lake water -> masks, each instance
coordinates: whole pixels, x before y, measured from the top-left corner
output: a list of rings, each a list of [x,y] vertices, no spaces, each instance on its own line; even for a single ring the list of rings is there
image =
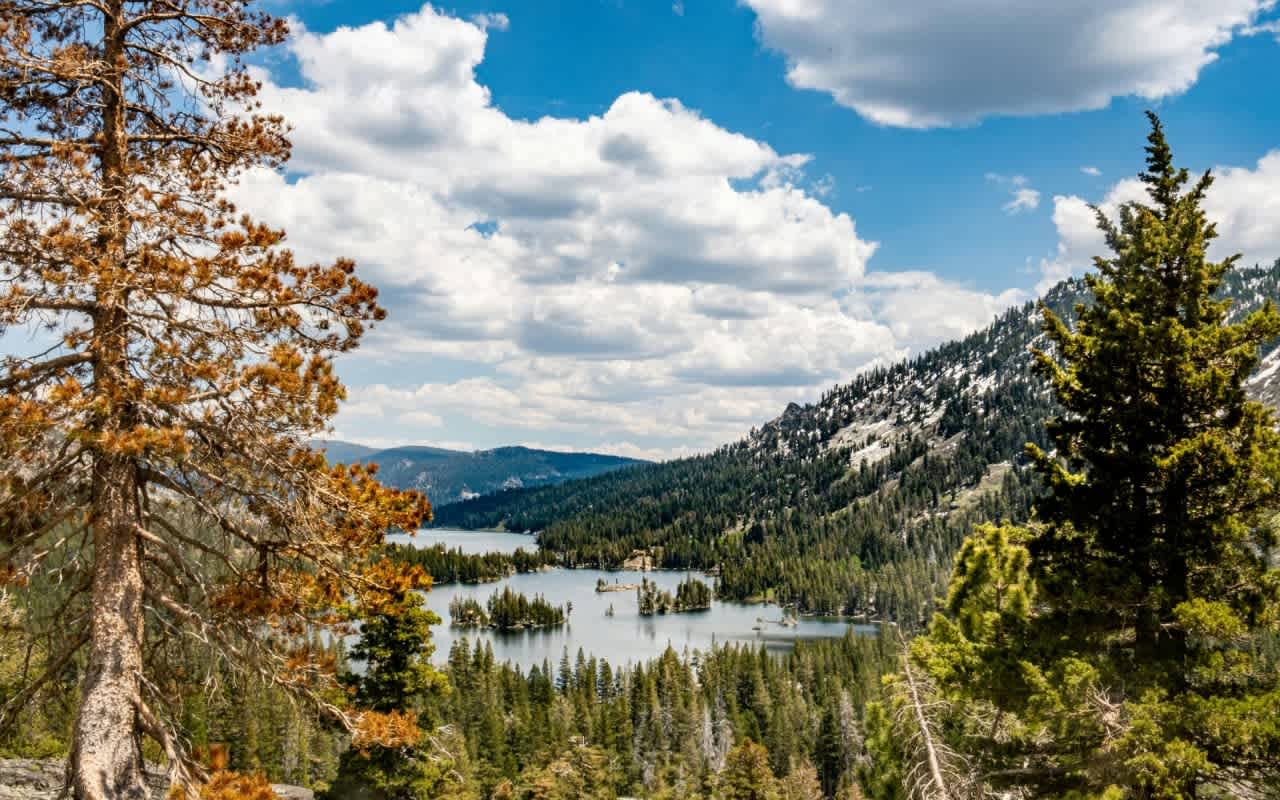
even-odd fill
[[[845,619],[804,617],[794,628],[778,625],[783,611],[776,605],[750,605],[717,601],[706,611],[640,617],[635,591],[595,592],[597,579],[624,584],[640,583],[642,572],[585,569],[557,570],[513,575],[499,582],[478,585],[448,584],[435,586],[426,596],[426,604],[440,616],[444,624],[433,628],[437,661],[444,660],[453,641],[464,636],[473,642],[478,638],[491,642],[497,659],[510,661],[526,669],[547,662],[556,667],[566,647],[572,660],[578,649],[616,665],[646,661],[661,654],[668,644],[678,650],[709,650],[713,643],[748,642],[785,652],[796,640],[844,636],[850,625]],[[452,597],[472,597],[481,603],[505,585],[530,597],[540,594],[555,605],[573,604],[568,621],[563,627],[506,633],[484,629],[451,629],[448,610]],[[469,552],[511,552],[520,547],[531,549],[537,546],[532,537],[520,534],[429,529],[410,537],[403,534],[388,538],[422,547],[440,543]],[[659,571],[642,574],[670,592],[687,576],[684,572]],[[874,626],[858,625],[857,629],[873,632]],[[613,617],[605,614],[612,605]],[[699,572],[692,574],[708,582]]]

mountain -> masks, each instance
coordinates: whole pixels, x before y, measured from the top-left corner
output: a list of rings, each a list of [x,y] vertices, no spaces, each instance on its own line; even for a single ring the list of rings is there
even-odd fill
[[[765,597],[796,604],[802,611],[838,611],[899,618],[927,614],[949,569],[951,555],[976,522],[995,519],[1025,520],[1038,486],[1022,455],[1025,442],[1047,445],[1042,422],[1056,410],[1045,382],[1031,372],[1031,348],[1042,341],[1040,311],[1030,303],[1004,312],[985,329],[889,367],[872,370],[826,392],[816,404],[788,406],[777,418],[714,453],[546,487],[503,492],[450,506],[439,514],[440,523],[470,527],[499,525],[542,531],[541,545],[560,552],[566,562],[617,567],[635,549],[650,549],[665,567],[719,568],[721,595],[737,599]],[[1235,301],[1234,316],[1280,296],[1280,259],[1272,266],[1234,270],[1221,290]],[[1042,299],[1054,312],[1071,319],[1074,306],[1088,299],[1083,280],[1060,283]],[[1280,357],[1269,355],[1252,386],[1255,396],[1280,397]]]
[[[356,444],[333,440],[319,440],[312,443],[314,447],[325,450],[328,460],[332,463],[342,463],[347,464],[361,462],[369,458],[378,452],[378,449]]]
[[[378,465],[380,479],[386,484],[400,488],[413,488],[424,492],[437,508],[466,499],[508,489],[549,485],[572,479],[590,477],[627,467],[650,463],[635,459],[592,453],[548,451],[516,446],[469,452],[422,446],[405,446],[386,449],[377,449],[340,441],[318,440],[313,445],[323,450],[332,463],[370,463]]]

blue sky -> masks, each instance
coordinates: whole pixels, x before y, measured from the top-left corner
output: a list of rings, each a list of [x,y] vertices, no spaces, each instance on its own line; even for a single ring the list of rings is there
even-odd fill
[[[518,442],[665,457],[715,446],[872,363],[889,361],[980,326],[998,310],[1085,266],[1098,246],[1084,202],[1111,204],[1134,197],[1147,107],[1161,113],[1181,161],[1194,168],[1225,168],[1210,209],[1220,218],[1224,245],[1259,261],[1280,253],[1280,131],[1276,9],[1265,0],[1090,0],[1051,10],[1036,0],[920,0],[893,8],[868,0],[619,0],[462,2],[444,6],[335,0],[272,5],[297,20],[294,43],[264,62],[265,99],[298,124],[290,176],[253,175],[242,189],[245,204],[288,229],[295,247],[309,258],[353,255],[383,292],[393,316],[358,355],[339,362],[353,398],[335,423],[337,436],[375,444],[407,442],[484,447]]]

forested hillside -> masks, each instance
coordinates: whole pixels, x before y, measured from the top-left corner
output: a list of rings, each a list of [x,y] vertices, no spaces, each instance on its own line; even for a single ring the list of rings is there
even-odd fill
[[[863,374],[710,454],[665,464],[510,448],[477,453],[317,444],[350,396],[339,367],[370,381],[430,354],[405,380],[458,387],[441,410],[477,403],[465,376],[493,375],[534,429],[614,431],[578,403],[652,398],[575,389],[705,373],[697,349],[711,325],[751,360],[783,366],[842,347],[860,308],[823,309],[875,251],[846,212],[821,202],[836,180],[802,178],[803,156],[718,129],[697,109],[638,90],[578,123],[505,116],[521,94],[477,84],[486,37],[513,22],[497,10],[465,20],[433,9],[353,28],[351,13],[309,29],[248,0],[0,0],[0,339],[13,346],[0,353],[0,757],[66,758],[64,798],[84,800],[271,800],[273,779],[305,785],[324,800],[1273,800],[1280,792],[1280,418],[1259,401],[1280,399],[1280,263],[1240,269],[1235,246],[1277,244],[1255,230],[1270,192],[1239,181],[1211,197],[1214,176],[1177,167],[1158,116],[1150,112],[1143,199],[1094,209],[1104,243],[1088,275],[924,355]],[[1099,23],[1124,16],[1193,43],[1196,65],[1216,59],[1212,41],[1271,30],[1275,2],[1252,0],[1202,30],[1168,7],[1034,17],[1110,83],[1117,65],[1097,55],[1128,42]],[[535,584],[544,568],[622,564],[706,569],[722,598],[785,603],[744,631],[700,579],[628,586],[566,570]],[[540,531],[541,552],[502,554],[388,543],[433,521]],[[490,581],[516,574],[482,605],[470,589],[448,604],[452,623],[485,640],[436,651],[431,592],[437,581]],[[936,228],[911,220],[954,259],[971,259],[956,231],[999,249],[1018,246],[985,224]],[[499,663],[494,647],[537,647],[575,627],[612,634],[517,663]],[[1028,177],[988,174],[987,182],[1013,190],[1010,215],[1039,205]],[[1185,74],[1103,92],[1157,98],[1189,88]],[[350,359],[396,308],[431,326],[383,328],[365,365]],[[889,21],[895,58],[939,41]],[[736,307],[788,305],[753,328],[726,319]],[[945,156],[911,161],[928,186],[946,185],[937,163],[978,164]],[[1027,141],[1061,164],[1072,129]],[[634,614],[602,608],[596,592],[636,590]],[[798,621],[797,611],[863,615],[876,625]],[[671,409],[658,403],[620,430],[658,430]],[[759,13],[751,51],[780,50]],[[622,53],[655,53],[629,23]],[[954,123],[1031,110],[998,103]],[[1050,55],[1044,75],[1071,78],[1069,59]],[[504,47],[514,68],[553,62]],[[342,169],[341,203],[326,190],[329,166]],[[999,27],[1018,59],[1037,49]],[[788,83],[822,72],[794,60]],[[879,24],[866,12],[836,38]],[[404,149],[412,139],[437,139],[447,149]],[[309,93],[328,89],[336,105],[309,102]],[[684,626],[686,648],[660,637]],[[888,165],[905,151],[869,150]],[[364,275],[393,281],[385,297]]]
[[[1040,312],[1032,302],[1005,312],[985,329],[890,367],[873,370],[829,391],[815,405],[791,405],[778,418],[710,454],[542,488],[503,492],[438,509],[436,524],[541,531],[541,545],[560,553],[567,564],[617,566],[636,548],[651,548],[663,567],[719,567],[721,596],[736,599],[768,596],[807,611],[841,611],[913,622],[924,617],[949,569],[951,555],[977,521],[1026,519],[1037,486],[1023,454],[1027,442],[1046,445],[1043,421],[1056,410],[1044,381],[1032,373],[1031,347],[1042,340]],[[1233,319],[1280,295],[1280,262],[1232,271],[1220,292],[1233,300]],[[1070,320],[1075,304],[1088,300],[1084,283],[1075,279],[1054,287],[1043,299],[1050,309]],[[1268,395],[1270,372],[1264,363],[1254,393]]]
[[[317,440],[313,446],[323,450],[331,463],[357,463],[378,465],[378,477],[386,485],[425,492],[438,507],[469,498],[515,488],[545,486],[579,478],[587,478],[645,462],[629,458],[594,453],[549,451],[516,446],[466,452],[435,447],[411,446],[376,449],[339,441]]]

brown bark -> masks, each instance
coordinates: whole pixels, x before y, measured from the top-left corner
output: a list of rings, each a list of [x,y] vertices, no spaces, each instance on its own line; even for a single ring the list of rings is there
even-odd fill
[[[333,468],[305,443],[325,428],[345,393],[333,370],[333,356],[353,349],[369,324],[384,318],[373,287],[355,277],[352,261],[302,265],[282,246],[284,234],[246,218],[223,200],[227,188],[246,168],[277,168],[290,154],[284,120],[255,110],[258,87],[241,55],[285,41],[287,26],[244,1],[0,0],[0,123],[13,134],[0,136],[0,322],[57,329],[63,344],[30,358],[0,356],[0,520],[15,519],[20,538],[2,554],[23,575],[42,575],[75,587],[74,619],[83,684],[68,773],[75,799],[145,798],[140,750],[143,735],[163,745],[178,781],[189,757],[174,726],[179,709],[148,689],[176,678],[165,659],[148,659],[183,625],[248,677],[276,685],[331,715],[346,729],[374,738],[381,729],[377,714],[329,700],[336,685],[332,662],[289,637],[262,637],[267,628],[343,630],[333,597],[380,604],[387,588],[422,582],[425,575],[384,566],[374,551],[387,528],[414,529],[431,513],[425,497],[376,485],[372,468]],[[226,57],[218,76],[193,73],[193,58]],[[146,502],[151,483],[166,488],[164,508]],[[63,522],[69,530],[46,548],[36,542]],[[2,712],[26,703],[35,690],[25,689]],[[167,623],[148,631],[143,622],[159,617]]]
[[[71,763],[73,797],[77,800],[130,800],[146,798],[137,702],[143,665],[141,644],[143,587],[139,544],[134,532],[137,521],[136,482],[132,464],[121,458],[103,458],[95,476],[95,516],[93,527],[95,557],[88,661],[82,687],[82,703],[75,727]]]
[[[71,790],[75,800],[142,800],[147,798],[142,751],[140,715],[143,624],[142,549],[136,531],[140,523],[138,468],[131,458],[100,450],[95,456],[91,509],[94,555],[89,650],[71,756]],[[128,295],[116,286],[126,271],[126,249],[130,223],[126,204],[128,143],[124,89],[123,0],[109,0],[104,15],[103,139],[99,154],[101,181],[106,211],[99,238],[114,274],[99,287],[94,323],[93,366],[97,390],[104,403],[99,430],[110,435],[129,430],[135,421],[126,387],[128,379]]]

